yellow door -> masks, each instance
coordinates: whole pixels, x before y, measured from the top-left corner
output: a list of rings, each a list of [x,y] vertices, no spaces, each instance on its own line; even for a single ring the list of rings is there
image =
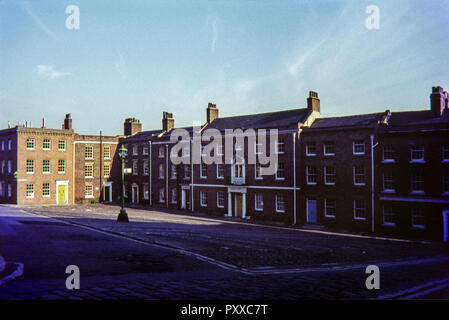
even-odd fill
[[[66,200],[66,186],[64,185],[58,185],[58,203],[61,204],[65,204]]]
[[[236,215],[237,217],[241,217],[242,215],[242,195],[238,194],[236,194]]]

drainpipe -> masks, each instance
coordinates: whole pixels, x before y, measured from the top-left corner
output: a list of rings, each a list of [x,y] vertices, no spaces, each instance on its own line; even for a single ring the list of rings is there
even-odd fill
[[[168,208],[169,201],[168,178],[168,144],[166,144],[165,147],[166,166],[166,173],[165,177],[166,181],[166,208]]]
[[[104,178],[103,171],[103,145],[102,132],[100,129],[100,174],[100,181],[101,189],[100,198],[100,202],[103,203],[104,201],[104,185],[103,176]]]
[[[149,203],[151,207],[152,205],[152,163],[151,159],[152,149],[152,143],[153,142],[149,141],[149,165],[148,163],[149,169]]]
[[[194,196],[193,191],[194,193],[194,187],[193,182],[194,184],[193,175],[193,139],[190,139],[190,157],[191,175],[191,211],[193,214],[194,210]]]
[[[296,205],[297,207],[296,200],[296,133],[294,133],[292,134],[293,142],[293,185],[294,199],[294,220],[293,224],[296,225],[297,221],[296,212]]]
[[[372,206],[371,204],[372,216],[372,226],[371,230],[373,234],[375,231],[375,219],[374,221],[375,215],[375,210],[374,212],[375,207],[374,202],[375,198],[374,179],[374,149],[378,144],[379,143],[374,144],[374,135],[372,134],[370,135],[371,143],[371,198]]]

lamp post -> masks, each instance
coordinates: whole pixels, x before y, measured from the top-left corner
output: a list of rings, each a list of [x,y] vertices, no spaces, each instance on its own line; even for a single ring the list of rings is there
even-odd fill
[[[121,209],[117,219],[118,222],[129,222],[128,216],[125,208],[124,207],[124,196],[125,192],[124,175],[124,163],[125,159],[127,156],[127,149],[122,145],[119,151],[119,156],[121,160],[122,167],[121,168],[122,184],[121,205]]]

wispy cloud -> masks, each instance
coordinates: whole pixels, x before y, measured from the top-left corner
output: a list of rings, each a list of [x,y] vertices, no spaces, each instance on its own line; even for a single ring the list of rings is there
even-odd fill
[[[56,36],[46,25],[34,11],[30,3],[26,1],[20,1],[19,3],[23,10],[32,18],[35,23],[42,31],[55,40],[58,40]]]
[[[53,79],[65,76],[68,76],[72,74],[70,72],[66,72],[58,71],[53,68],[53,66],[47,65],[37,65],[36,70],[37,73],[40,77],[49,79]]]
[[[212,39],[210,48],[211,54],[214,54],[215,50],[216,44],[218,37],[217,21],[215,20],[213,20],[211,24],[212,26]]]

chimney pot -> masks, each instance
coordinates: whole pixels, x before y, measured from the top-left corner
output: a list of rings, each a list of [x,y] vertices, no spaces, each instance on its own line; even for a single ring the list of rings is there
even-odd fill
[[[320,100],[318,97],[318,93],[314,91],[309,91],[309,96],[307,99],[307,106],[310,112],[311,111],[320,112]]]
[[[216,119],[219,118],[219,110],[220,109],[216,108],[216,104],[209,102],[206,111],[207,124],[212,122]]]

